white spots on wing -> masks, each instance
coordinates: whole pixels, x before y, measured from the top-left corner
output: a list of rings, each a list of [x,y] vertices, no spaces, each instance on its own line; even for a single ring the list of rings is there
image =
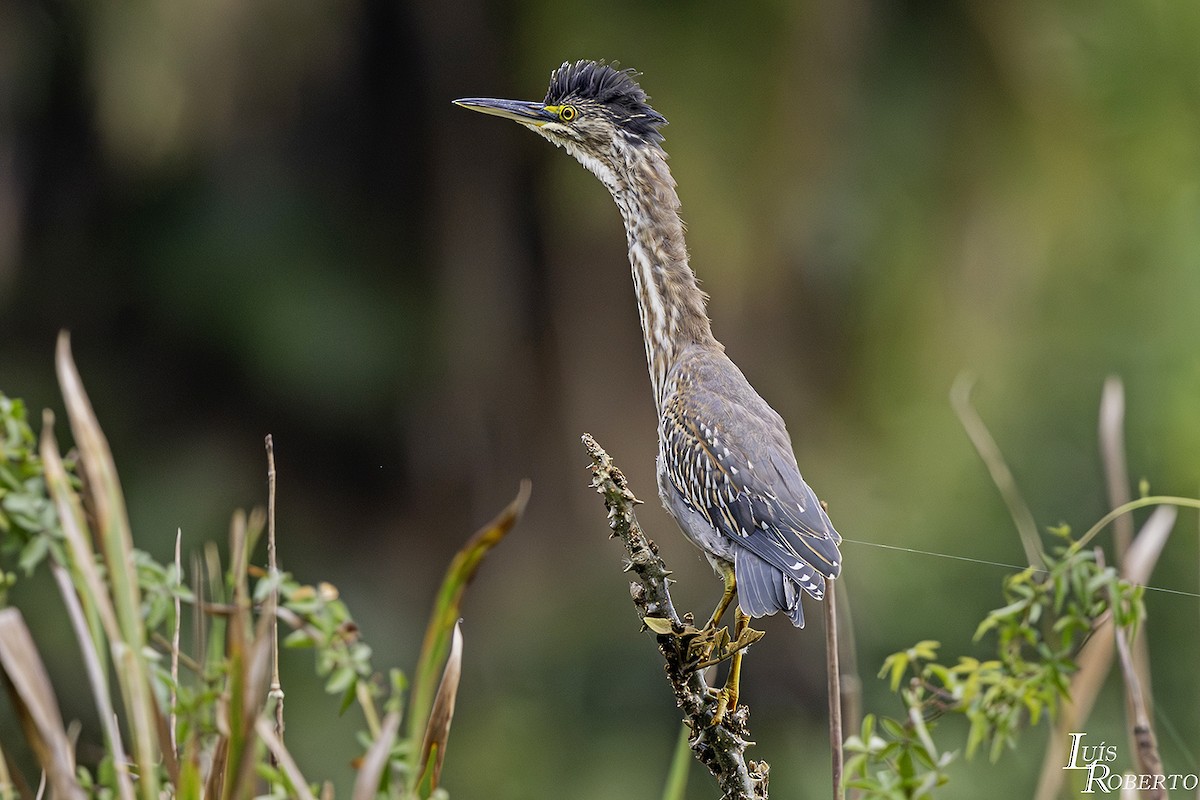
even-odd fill
[[[735,466],[731,466],[730,469],[730,473],[735,476],[739,474],[739,470]]]

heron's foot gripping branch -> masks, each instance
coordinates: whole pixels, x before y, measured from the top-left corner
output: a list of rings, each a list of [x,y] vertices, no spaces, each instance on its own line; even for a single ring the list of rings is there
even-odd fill
[[[720,787],[723,800],[763,800],[767,798],[769,766],[764,762],[745,761],[744,751],[751,744],[748,727],[749,710],[747,705],[731,703],[728,694],[710,689],[704,678],[702,668],[730,658],[761,637],[763,633],[745,628],[735,640],[730,637],[728,629],[697,629],[690,619],[681,618],[674,608],[669,591],[669,573],[654,544],[644,535],[632,510],[640,502],[629,488],[624,475],[589,434],[581,437],[592,462],[593,487],[603,496],[614,537],[622,539],[627,551],[626,571],[632,573],[630,591],[639,617],[654,634],[677,702],[692,733],[691,746],[694,756],[710,770]]]
[[[690,622],[690,615],[685,615],[682,624],[682,630],[676,631],[670,620],[662,617],[644,617],[643,624],[657,635],[672,635],[678,638],[681,647],[686,648],[687,658],[684,668],[689,671],[704,669],[727,660],[756,642],[764,636],[764,632],[752,629],[748,627],[744,628],[736,640],[731,639],[728,627],[708,627],[703,629],[697,628]]]

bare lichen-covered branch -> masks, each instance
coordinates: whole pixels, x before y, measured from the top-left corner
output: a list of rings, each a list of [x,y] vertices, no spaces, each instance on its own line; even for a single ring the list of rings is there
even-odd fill
[[[626,570],[634,576],[629,589],[639,617],[669,621],[671,633],[656,634],[656,642],[665,662],[666,675],[692,734],[690,745],[695,756],[714,776],[725,800],[760,800],[767,797],[769,766],[764,762],[745,761],[744,752],[751,743],[747,726],[749,709],[742,703],[715,725],[711,724],[718,711],[718,701],[689,653],[688,631],[696,630],[681,618],[673,606],[668,587],[670,572],[658,554],[656,546],[643,533],[632,509],[640,502],[629,488],[625,477],[591,435],[585,433],[581,438],[592,461],[593,485],[604,499],[613,535],[624,543],[628,558]]]

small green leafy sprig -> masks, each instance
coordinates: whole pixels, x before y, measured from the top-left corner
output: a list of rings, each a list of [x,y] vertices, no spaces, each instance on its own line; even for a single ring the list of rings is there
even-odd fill
[[[1057,542],[1049,554],[1043,554],[1044,567],[1030,567],[1005,577],[1002,588],[1005,605],[990,612],[975,630],[975,641],[995,637],[995,656],[984,660],[963,656],[951,665],[938,660],[939,643],[928,639],[886,658],[879,674],[902,699],[906,713],[902,720],[867,715],[860,733],[847,739],[846,785],[860,791],[863,799],[926,798],[947,781],[946,768],[958,754],[956,750],[939,751],[931,735],[940,716],[959,713],[970,723],[965,748],[968,759],[986,744],[993,762],[1007,749],[1015,746],[1020,729],[1055,715],[1061,701],[1066,699],[1079,650],[1100,624],[1109,618],[1132,636],[1144,620],[1143,587],[1122,580],[1114,568],[1103,564],[1095,551],[1081,548],[1064,525],[1049,530]]]
[[[14,566],[26,576],[31,575],[50,553],[62,536],[53,504],[49,497],[35,434],[29,424],[25,402],[0,394],[0,606],[6,605],[6,594],[18,577],[7,567]],[[73,480],[74,463],[64,459],[64,464]]]

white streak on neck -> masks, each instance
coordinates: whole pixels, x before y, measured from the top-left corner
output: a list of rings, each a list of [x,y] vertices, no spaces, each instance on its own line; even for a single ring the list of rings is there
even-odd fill
[[[662,150],[656,146],[635,145],[619,137],[614,142],[611,162],[594,156],[569,141],[561,145],[604,183],[612,195],[622,215],[627,234],[629,256],[643,333],[647,362],[657,404],[661,407],[665,397],[666,377],[683,348],[694,343],[719,345],[713,337],[706,313],[705,298],[688,263],[682,222],[679,217],[679,199]]]

